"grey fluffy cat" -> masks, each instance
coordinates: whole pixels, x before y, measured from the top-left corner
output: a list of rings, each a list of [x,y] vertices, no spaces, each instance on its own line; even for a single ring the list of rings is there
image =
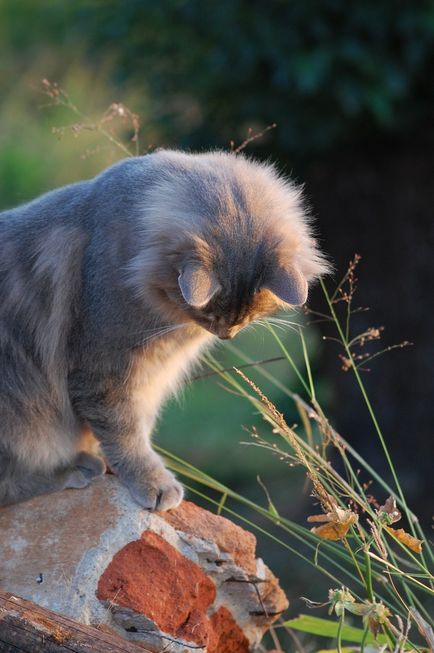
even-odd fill
[[[269,167],[229,153],[188,154],[175,151],[162,151],[120,162],[93,179],[57,189],[29,203],[0,214],[0,506],[69,487],[83,487],[106,469],[102,457],[85,450],[84,432],[92,431],[110,465],[143,508],[165,510],[180,504],[183,488],[151,448],[150,434],[162,401],[176,388],[202,350],[219,338],[228,338],[256,318],[306,301],[308,284],[328,268],[311,233],[298,190]]]

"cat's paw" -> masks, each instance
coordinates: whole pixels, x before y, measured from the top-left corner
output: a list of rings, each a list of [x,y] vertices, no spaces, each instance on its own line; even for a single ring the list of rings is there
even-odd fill
[[[61,472],[57,477],[62,484],[62,489],[79,488],[83,488],[88,486],[93,479],[105,473],[106,466],[102,458],[86,452],[79,452],[74,460],[72,467]]]
[[[171,473],[162,466],[144,472],[143,477],[138,481],[136,480],[132,482],[124,478],[124,482],[127,486],[133,499],[144,508],[153,511],[164,511],[178,507],[184,497],[184,491],[183,487]]]
[[[96,477],[104,474],[106,470],[106,466],[104,460],[100,457],[84,451],[78,453],[74,461],[75,468],[89,481]]]

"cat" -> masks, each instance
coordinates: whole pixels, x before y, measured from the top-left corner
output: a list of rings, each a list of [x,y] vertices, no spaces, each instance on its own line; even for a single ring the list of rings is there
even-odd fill
[[[83,487],[106,470],[103,457],[142,508],[163,511],[177,506],[183,498],[183,487],[151,448],[150,435],[163,400],[175,391],[204,350],[218,340],[230,338],[255,319],[306,302],[309,285],[329,268],[314,239],[299,188],[279,175],[275,168],[232,153],[216,152],[194,154],[162,149],[146,156],[122,160],[92,179],[54,190],[33,201],[0,214],[0,506],[67,488]],[[83,433],[91,431],[99,442],[103,456],[84,450]]]

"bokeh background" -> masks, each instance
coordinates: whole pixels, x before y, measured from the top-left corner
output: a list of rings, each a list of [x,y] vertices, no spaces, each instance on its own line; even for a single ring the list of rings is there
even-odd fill
[[[356,332],[375,325],[384,325],[383,346],[409,339],[414,345],[378,358],[365,377],[410,503],[428,526],[432,507],[434,360],[433,322],[434,230],[433,144],[434,2],[410,2],[322,0],[232,0],[228,1],[170,0],[81,1],[0,0],[0,208],[11,207],[53,187],[93,175],[124,155],[94,131],[67,128],[81,120],[65,108],[49,106],[52,100],[41,92],[41,79],[58,82],[79,109],[96,122],[113,102],[122,102],[141,117],[140,154],[159,146],[200,150],[242,143],[250,128],[258,132],[275,122],[278,126],[250,145],[247,153],[272,161],[304,185],[323,246],[335,263],[337,280],[356,251],[363,256],[358,273],[358,304],[372,308],[356,316]],[[242,426],[261,425],[248,403],[226,392],[214,377],[192,381],[179,401],[168,406],[158,427],[157,441],[249,497],[263,501],[263,494],[255,479],[259,473],[280,510],[289,517],[303,521],[310,498],[300,490],[301,478],[267,453],[239,443],[250,439]],[[324,326],[308,330],[319,392],[337,429],[386,477],[388,473],[367,414],[352,379],[342,371],[334,343],[322,340]],[[307,589],[283,551],[261,539],[261,553],[279,573],[294,599],[293,612],[300,610],[296,598]],[[238,338],[236,344],[255,360],[279,354],[265,332],[259,329]],[[277,362],[267,368],[292,389],[300,390],[286,365]],[[287,400],[261,382],[291,422],[298,420]],[[221,347],[216,355],[228,366],[239,359]],[[288,330],[284,340],[297,358],[297,344]],[[121,121],[119,137],[127,141],[133,135]],[[321,292],[312,292],[311,305],[321,307]]]

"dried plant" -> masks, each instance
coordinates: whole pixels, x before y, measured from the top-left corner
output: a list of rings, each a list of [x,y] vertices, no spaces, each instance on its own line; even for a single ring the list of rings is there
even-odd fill
[[[92,120],[75,105],[68,93],[55,82],[45,79],[41,81],[40,91],[49,101],[40,108],[61,106],[71,111],[77,120],[67,125],[52,128],[52,132],[60,139],[64,137],[66,133],[70,133],[76,138],[83,132],[88,131],[97,132],[113,146],[127,156],[140,155],[140,116],[133,112],[123,103],[117,102],[111,104],[96,121]],[[131,134],[126,144],[122,138],[122,134],[118,135],[119,125],[123,132],[130,130]],[[87,150],[82,156],[85,158],[96,152]]]

